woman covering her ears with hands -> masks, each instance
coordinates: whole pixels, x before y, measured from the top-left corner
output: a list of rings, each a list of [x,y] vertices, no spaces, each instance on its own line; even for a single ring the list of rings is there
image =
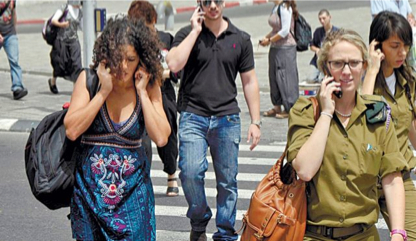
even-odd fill
[[[80,147],[75,152],[76,159],[75,184],[70,216],[74,238],[78,240],[156,240],[154,195],[150,175],[150,163],[141,144],[141,138],[145,127],[151,139],[159,146],[165,145],[170,132],[170,127],[163,109],[161,91],[161,67],[159,57],[159,43],[156,35],[141,21],[130,20],[125,17],[118,16],[108,21],[103,32],[96,41],[94,48],[93,68],[97,70],[100,85],[99,92],[90,100],[86,85],[86,76],[85,71],[81,73],[75,85],[69,109],[64,121],[68,138],[74,140],[82,135]]]
[[[379,210],[377,185],[379,176],[386,196],[387,207],[391,215],[390,224],[393,229],[404,230],[404,191],[401,170],[407,170],[407,164],[399,150],[393,124],[389,124],[389,120],[385,118],[387,114],[385,103],[380,96],[360,95],[357,91],[367,66],[368,52],[365,44],[360,36],[354,31],[341,29],[329,33],[323,43],[318,58],[318,68],[326,74],[317,96],[320,110],[320,118],[315,123],[312,102],[308,99],[301,96],[291,110],[289,120],[287,160],[295,169],[300,179],[308,182],[307,226],[304,240],[337,240],[360,241],[376,241],[380,240],[375,223],[377,223]],[[403,237],[399,234],[391,236],[391,240],[402,241]],[[342,91],[342,98],[335,97],[334,91]],[[324,66],[329,66],[326,72]]]
[[[369,52],[371,59],[371,64],[368,70],[363,84],[362,91],[365,94],[373,94],[382,95],[391,108],[392,123],[395,127],[398,144],[400,151],[404,157],[408,164],[410,169],[414,169],[416,165],[416,159],[409,144],[409,140],[413,147],[416,147],[416,136],[415,123],[416,119],[415,100],[415,78],[410,67],[407,62],[406,58],[413,41],[412,29],[407,19],[401,15],[393,12],[384,11],[379,13],[373,20],[370,29],[370,36],[369,34],[370,46]],[[416,199],[416,189],[411,177],[415,175],[410,171],[402,172],[405,191],[406,208],[405,217],[405,228],[408,234],[410,240],[416,240],[416,207],[414,203]],[[381,212],[388,225],[390,216],[386,205],[386,199],[382,190],[380,190],[379,201]],[[390,230],[394,229],[389,225]]]

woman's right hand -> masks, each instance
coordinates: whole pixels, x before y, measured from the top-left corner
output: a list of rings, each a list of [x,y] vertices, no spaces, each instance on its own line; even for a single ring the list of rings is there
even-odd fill
[[[326,113],[333,114],[335,109],[335,104],[333,91],[341,91],[341,84],[338,82],[334,81],[334,77],[330,76],[325,76],[321,84],[320,91],[320,97],[319,95],[321,107],[321,111]]]
[[[97,69],[97,73],[101,86],[100,91],[104,91],[107,95],[112,91],[113,87],[112,76],[110,73],[110,68],[105,68],[105,62],[100,62]]]
[[[263,39],[259,40],[259,44],[264,47],[265,47],[269,45],[270,45],[270,38],[264,37]]]

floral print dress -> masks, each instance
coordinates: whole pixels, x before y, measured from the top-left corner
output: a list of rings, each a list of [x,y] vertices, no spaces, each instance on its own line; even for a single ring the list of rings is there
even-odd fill
[[[105,104],[103,105],[89,129],[83,134],[80,147],[76,151],[77,165],[75,174],[76,178],[70,216],[72,225],[73,237],[78,240],[156,240],[155,216],[154,209],[155,205],[153,191],[150,176],[150,163],[145,154],[144,148],[141,144],[141,139],[144,129],[144,121],[139,99],[137,98],[135,110],[128,120],[121,123],[115,123],[111,121]]]

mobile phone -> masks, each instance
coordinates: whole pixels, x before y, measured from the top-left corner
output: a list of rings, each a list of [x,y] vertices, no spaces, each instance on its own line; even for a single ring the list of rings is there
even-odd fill
[[[342,96],[342,92],[341,90],[339,91],[334,91],[333,93],[339,100]],[[324,73],[330,77],[332,76],[329,70],[329,69],[326,64],[324,64],[324,68],[326,73]],[[329,82],[331,83],[334,81]]]
[[[197,6],[198,8],[198,12],[200,12],[198,13],[203,12],[202,5],[203,4],[199,1],[198,0]],[[198,22],[199,24],[202,20],[203,19],[198,18]]]

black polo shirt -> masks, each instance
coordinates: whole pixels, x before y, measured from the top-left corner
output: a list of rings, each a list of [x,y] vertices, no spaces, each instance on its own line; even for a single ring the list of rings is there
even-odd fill
[[[249,35],[232,25],[228,18],[224,17],[228,24],[228,28],[216,38],[214,34],[203,24],[202,29],[191,52],[182,74],[181,79],[181,83],[178,96],[178,112],[185,111],[197,114],[203,116],[220,116],[239,113],[240,111],[236,98],[237,94],[237,89],[235,80],[238,72],[243,73],[252,70],[254,67],[253,47]],[[190,25],[179,30],[176,35],[173,42],[172,47],[178,46],[187,36],[192,30]]]

